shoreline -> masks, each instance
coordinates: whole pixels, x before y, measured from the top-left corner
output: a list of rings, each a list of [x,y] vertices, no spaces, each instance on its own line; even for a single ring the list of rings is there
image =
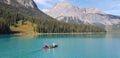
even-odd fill
[[[50,35],[54,34],[52,35],[57,34],[111,34],[113,32],[83,32],[79,33],[31,33],[33,34],[29,33],[17,33],[5,34],[0,34],[1,35],[22,35],[20,36],[25,35],[35,36],[38,35],[43,35],[48,34],[46,35]]]
[[[36,33],[30,34],[26,33],[28,34],[24,33],[20,33],[8,34],[11,35],[29,35],[33,36],[40,35],[46,35],[44,34],[48,35],[50,35],[54,34],[52,35],[57,34],[106,34],[108,32],[83,32],[81,33]]]
[[[38,33],[38,35],[45,34],[106,34],[106,32],[85,32],[81,33]]]

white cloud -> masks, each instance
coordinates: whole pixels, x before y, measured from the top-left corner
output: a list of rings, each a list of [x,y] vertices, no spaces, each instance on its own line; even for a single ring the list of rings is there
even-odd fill
[[[112,10],[104,11],[109,14],[120,15],[120,9],[116,9],[118,10]]]
[[[112,6],[108,9],[110,10],[104,11],[109,14],[120,15],[120,3],[118,3],[111,5]]]
[[[112,8],[120,7],[120,4],[114,4],[113,6],[112,4]]]

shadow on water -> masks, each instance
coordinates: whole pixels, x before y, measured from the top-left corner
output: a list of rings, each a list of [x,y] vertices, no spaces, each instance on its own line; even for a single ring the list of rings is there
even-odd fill
[[[10,35],[0,35],[0,39],[12,39],[18,37],[23,37],[20,35],[8,34]]]
[[[22,35],[12,34],[6,35],[8,34],[4,35],[0,35],[0,39],[32,39],[37,38],[35,37],[39,35],[33,36],[35,35],[30,36],[32,35]]]

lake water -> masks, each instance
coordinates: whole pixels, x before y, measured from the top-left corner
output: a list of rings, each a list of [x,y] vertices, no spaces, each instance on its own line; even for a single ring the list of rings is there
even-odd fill
[[[44,35],[46,34],[42,35],[32,36],[27,36],[11,35],[0,35],[0,58],[120,58],[120,34],[54,34],[46,35],[48,34]],[[53,49],[43,50],[42,47],[43,47],[45,43],[49,45],[52,45],[52,43],[57,43],[59,45],[58,47]]]

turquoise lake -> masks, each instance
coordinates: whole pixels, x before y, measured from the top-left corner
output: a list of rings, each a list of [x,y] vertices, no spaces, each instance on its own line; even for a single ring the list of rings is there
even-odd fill
[[[12,35],[0,35],[0,58],[120,58],[120,34],[51,34],[47,35],[49,34],[43,34],[45,35],[29,36]],[[52,43],[54,43],[58,44],[58,47],[53,49],[44,50],[41,48],[45,45],[44,44],[52,45]]]

